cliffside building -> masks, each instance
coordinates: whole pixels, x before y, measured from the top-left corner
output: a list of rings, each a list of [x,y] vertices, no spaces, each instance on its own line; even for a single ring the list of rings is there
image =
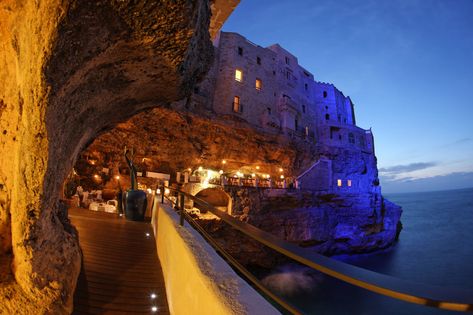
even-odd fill
[[[300,174],[295,174],[301,187],[313,190],[340,191],[371,191],[378,185],[373,136],[371,130],[365,130],[357,126],[356,122],[353,102],[332,84],[315,81],[313,74],[299,64],[298,58],[277,44],[264,48],[253,43],[237,33],[220,32],[214,41],[215,51],[214,63],[206,78],[195,90],[190,105],[194,107],[204,107],[220,115],[225,115],[233,119],[245,121],[255,128],[267,133],[282,134],[291,139],[308,142],[316,147],[318,153],[313,165]]]

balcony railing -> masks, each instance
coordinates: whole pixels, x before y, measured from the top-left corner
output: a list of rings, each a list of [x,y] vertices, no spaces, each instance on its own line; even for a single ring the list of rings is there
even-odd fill
[[[161,192],[168,188],[174,197],[167,197],[181,215],[180,224],[184,225],[185,219],[200,232],[215,249],[237,270],[267,296],[291,313],[296,314],[303,314],[299,310],[266,288],[260,281],[229,254],[201,227],[188,215],[185,209],[185,198],[191,200],[201,209],[209,211],[240,232],[266,246],[296,261],[330,276],[359,287],[369,290],[378,294],[413,303],[441,309],[468,312],[473,312],[473,291],[426,285],[400,279],[368,270],[335,260],[279,239],[273,235],[235,218],[198,198],[174,188],[169,187],[162,187]],[[161,194],[161,202],[164,203],[165,194]]]

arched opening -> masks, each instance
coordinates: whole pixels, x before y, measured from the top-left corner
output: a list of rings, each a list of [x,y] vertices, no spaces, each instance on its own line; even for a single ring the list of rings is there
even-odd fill
[[[231,214],[232,204],[232,200],[230,196],[226,192],[221,189],[217,188],[206,188],[197,193],[195,197],[199,198],[207,202],[220,210]],[[195,204],[195,208],[196,207],[200,209],[198,205]]]

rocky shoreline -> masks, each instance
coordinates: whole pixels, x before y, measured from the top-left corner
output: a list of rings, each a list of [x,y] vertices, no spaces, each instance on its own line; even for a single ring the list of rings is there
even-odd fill
[[[277,191],[263,190],[246,190],[236,188],[227,192],[231,195],[238,195],[239,198],[231,198],[240,201],[233,205],[233,216],[238,218],[276,236],[277,237],[324,255],[331,256],[345,254],[364,254],[385,249],[394,245],[402,228],[400,220],[402,209],[377,193],[367,194],[347,195],[324,194],[299,191],[294,191],[283,194]],[[288,261],[284,256],[250,239],[217,218],[211,219],[198,219],[199,223],[231,254],[242,264],[254,268],[270,269]]]

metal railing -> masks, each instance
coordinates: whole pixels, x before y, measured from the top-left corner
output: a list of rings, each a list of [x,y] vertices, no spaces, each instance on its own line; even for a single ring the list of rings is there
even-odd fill
[[[303,314],[298,309],[271,292],[260,283],[257,278],[248,271],[210,237],[187,213],[184,206],[186,197],[199,205],[200,209],[209,211],[240,232],[266,246],[300,263],[325,274],[351,284],[368,290],[378,294],[413,303],[441,309],[468,312],[473,312],[473,291],[421,284],[389,276],[341,262],[279,239],[274,236],[247,223],[238,220],[226,213],[219,210],[205,201],[172,187],[162,187],[161,203],[164,203],[164,193],[166,188],[177,196],[176,202],[167,197],[180,213],[180,224],[184,225],[185,217],[191,225],[201,232],[204,237],[218,251],[239,271],[260,290],[288,311],[294,314]]]

